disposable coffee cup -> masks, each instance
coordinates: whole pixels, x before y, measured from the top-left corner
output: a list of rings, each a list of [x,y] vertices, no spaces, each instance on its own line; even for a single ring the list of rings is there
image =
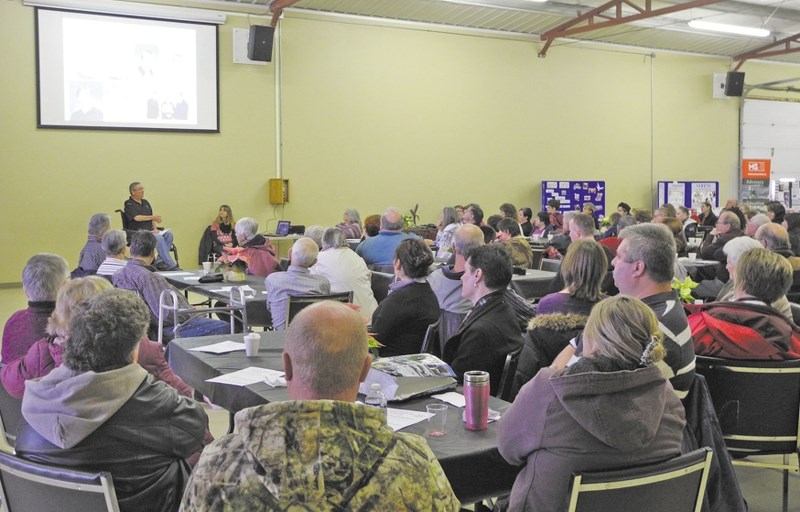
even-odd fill
[[[690,260],[695,260],[697,257],[697,253],[692,252],[687,254]]]
[[[211,269],[211,262],[202,262],[202,266],[203,272],[204,275],[208,275],[210,273]]]
[[[244,340],[246,355],[248,357],[253,357],[258,355],[261,336],[257,333],[250,333],[245,336]]]

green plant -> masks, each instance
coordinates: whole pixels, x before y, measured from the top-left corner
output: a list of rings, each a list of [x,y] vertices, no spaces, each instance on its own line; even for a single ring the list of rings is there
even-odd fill
[[[693,303],[694,299],[691,291],[699,285],[688,276],[682,281],[674,277],[671,284],[672,289],[677,291],[682,301],[686,303]]]

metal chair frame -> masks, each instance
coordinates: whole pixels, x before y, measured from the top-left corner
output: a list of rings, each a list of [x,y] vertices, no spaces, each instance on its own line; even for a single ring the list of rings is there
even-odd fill
[[[179,329],[190,320],[195,317],[213,313],[227,313],[230,317],[231,334],[235,334],[235,323],[238,318],[233,314],[237,311],[241,312],[241,320],[244,332],[249,332],[244,291],[238,286],[232,286],[229,295],[229,302],[225,307],[193,308],[179,308],[177,294],[174,290],[166,289],[162,291],[159,297],[158,334],[158,342],[163,344],[164,319],[172,312],[174,329],[173,330],[174,338],[179,338]],[[178,314],[189,314],[189,319],[178,323]]]

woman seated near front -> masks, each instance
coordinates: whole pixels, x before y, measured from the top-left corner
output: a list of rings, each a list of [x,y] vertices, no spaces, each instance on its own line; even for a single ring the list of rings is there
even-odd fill
[[[453,255],[452,246],[454,233],[460,224],[459,223],[455,208],[451,207],[444,207],[437,223],[438,230],[434,245],[438,246],[436,257],[442,259],[448,259]]]
[[[532,220],[532,227],[531,236],[537,236],[543,238],[545,238],[552,234],[553,230],[552,226],[548,223],[550,218],[547,212],[538,212]]]
[[[231,207],[227,205],[221,205],[217,217],[211,224],[211,235],[214,254],[222,254],[224,247],[233,247],[237,245],[237,240],[235,234],[235,229],[236,223],[233,217]]]
[[[693,313],[688,316],[696,354],[731,359],[760,360],[783,360],[800,358],[800,329],[770,305],[786,293],[791,286],[793,277],[792,269],[786,258],[763,248],[754,248],[741,255],[735,267],[733,294],[731,300],[687,307]]]
[[[346,209],[343,215],[342,222],[335,226],[342,230],[347,239],[360,239],[362,236],[361,221],[359,212],[357,210],[350,208],[352,209]]]
[[[684,409],[667,380],[655,364],[662,359],[664,352],[657,320],[652,310],[639,300],[629,296],[621,295],[604,300],[594,307],[583,334],[584,355],[571,366],[557,370],[545,368],[521,389],[514,402],[500,420],[498,428],[498,447],[502,456],[512,465],[526,464],[516,478],[509,500],[508,511],[533,510],[537,512],[563,511],[567,509],[570,478],[573,472],[617,469],[660,462],[680,455],[685,421]]]
[[[532,267],[533,258],[531,246],[526,239],[522,236],[518,222],[514,219],[503,219],[498,223],[497,230],[497,240],[505,245],[511,254],[514,265],[527,269]]]
[[[571,243],[561,264],[560,271],[565,286],[561,291],[544,296],[537,305],[537,316],[555,313],[574,313],[588,316],[594,305],[605,297],[600,288],[607,274],[608,260],[604,248],[595,241],[578,239]]]
[[[512,278],[512,261],[508,250],[501,243],[477,247],[467,252],[464,273],[461,278],[462,286],[462,296],[474,304],[459,328],[445,343],[443,350],[443,360],[449,364],[461,382],[464,372],[475,370],[487,371],[490,375],[490,386],[492,394],[496,393],[503,371],[506,355],[520,349],[522,342],[522,335],[513,309],[504,294]]]
[[[434,260],[433,253],[421,239],[405,239],[396,247],[393,264],[396,281],[390,285],[388,295],[378,306],[373,315],[371,330],[374,334],[374,338],[384,346],[378,349],[381,357],[419,353],[428,327],[438,320],[440,312],[438,301],[427,280],[428,269]]]
[[[239,247],[244,248],[243,254],[248,262],[247,265],[247,273],[253,275],[265,277],[278,269],[278,261],[276,257],[276,250],[272,245],[269,239],[258,233],[258,224],[253,218],[245,217],[236,223],[235,232]]]

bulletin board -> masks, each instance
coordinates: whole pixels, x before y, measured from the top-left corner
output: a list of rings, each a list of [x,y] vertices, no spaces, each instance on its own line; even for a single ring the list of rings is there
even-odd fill
[[[560,211],[581,210],[585,203],[592,203],[595,208],[594,216],[599,219],[604,217],[606,213],[605,202],[606,194],[605,181],[582,180],[578,181],[545,180],[541,182],[542,188],[542,211],[546,211],[547,201],[551,199],[558,199],[561,204]]]
[[[709,202],[713,208],[719,208],[719,182],[681,181],[658,181],[658,206],[668,203],[677,206],[683,206],[687,208],[694,208],[699,212],[700,206],[703,202]]]

